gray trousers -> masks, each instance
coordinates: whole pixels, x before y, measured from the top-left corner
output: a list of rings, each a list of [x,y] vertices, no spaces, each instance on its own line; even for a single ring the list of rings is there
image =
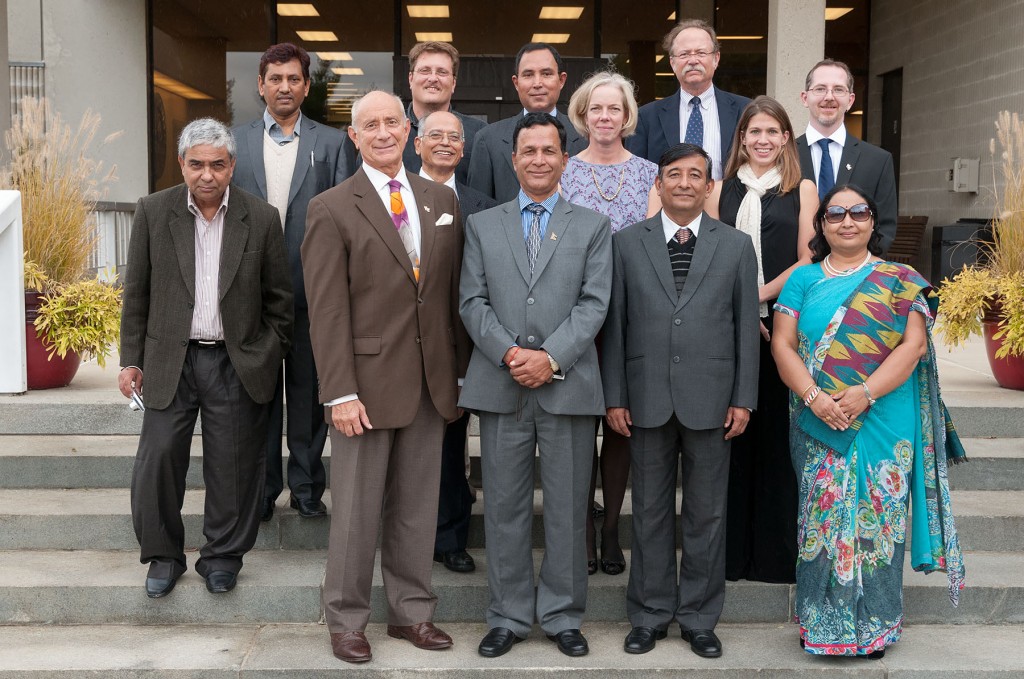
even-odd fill
[[[203,470],[206,491],[203,530],[206,540],[194,569],[203,576],[216,570],[239,572],[244,554],[254,546],[258,531],[265,472],[264,448],[267,425],[267,407],[252,400],[236,374],[225,348],[200,348],[189,345],[175,395],[167,409],[146,408],[131,484],[131,500],[134,529],[141,547],[141,562],[150,564],[149,577],[177,577],[185,571],[184,530],[181,513],[193,434],[197,415],[202,414]]]
[[[482,482],[484,495],[486,550],[490,604],[485,617],[489,628],[504,627],[521,637],[527,636],[535,619],[548,635],[581,627],[587,595],[586,521],[593,453],[595,416],[553,415],[542,410],[531,393],[525,397],[521,415],[480,412]],[[539,448],[543,497],[544,551],[538,583],[535,590],[532,550],[532,536],[535,451]]]
[[[632,625],[666,629],[674,618],[683,629],[714,629],[721,615],[725,591],[725,524],[731,443],[724,440],[725,429],[695,430],[685,428],[674,415],[667,424],[654,428],[633,427],[630,440],[631,460],[633,523],[634,533],[627,596],[627,614]],[[678,463],[682,459],[681,559],[677,575],[676,550],[675,493]]]

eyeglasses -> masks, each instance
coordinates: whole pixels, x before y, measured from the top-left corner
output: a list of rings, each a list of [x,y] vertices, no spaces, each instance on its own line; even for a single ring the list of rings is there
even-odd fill
[[[850,94],[850,90],[844,86],[827,87],[819,85],[808,90],[812,94],[817,97],[825,97],[830,91],[836,97],[844,97]]]
[[[695,51],[691,50],[669,55],[671,58],[682,59],[689,59],[694,57],[700,60],[704,60],[716,52],[714,51],[699,50]]]
[[[422,67],[415,70],[414,74],[422,78],[428,78],[432,75],[436,76],[439,79],[446,79],[452,76],[452,72],[443,68],[438,68]]]
[[[843,222],[848,213],[855,222],[864,222],[870,219],[873,215],[869,206],[865,203],[860,203],[847,208],[840,206],[830,206],[825,210],[824,217],[825,221],[831,224],[837,224]]]
[[[435,143],[439,143],[444,139],[446,139],[453,144],[459,143],[464,141],[463,135],[457,132],[442,132],[438,130],[434,130],[420,136],[424,137]]]

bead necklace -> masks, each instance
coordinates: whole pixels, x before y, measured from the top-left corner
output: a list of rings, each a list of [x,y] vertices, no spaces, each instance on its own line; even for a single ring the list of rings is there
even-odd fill
[[[600,196],[605,200],[610,202],[616,199],[623,187],[625,175],[625,164],[623,164],[620,173],[619,183],[615,193],[610,196],[606,195],[603,190],[593,167],[590,168],[591,170],[593,180]]]
[[[836,276],[843,277],[852,275],[861,269],[870,261],[872,255],[869,251],[861,264],[851,268],[841,270],[833,267],[830,261],[831,254],[827,255],[822,262],[825,269],[831,276]]]

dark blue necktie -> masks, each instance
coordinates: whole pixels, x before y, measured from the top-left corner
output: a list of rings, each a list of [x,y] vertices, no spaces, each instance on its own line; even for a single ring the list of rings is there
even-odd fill
[[[819,200],[823,198],[835,185],[835,175],[829,148],[830,141],[826,137],[817,141],[817,143],[822,150],[822,154],[818,179],[818,188]]]
[[[691,112],[687,124],[684,140],[684,142],[696,145],[703,148],[703,140],[704,130],[699,97],[694,96],[690,102]]]

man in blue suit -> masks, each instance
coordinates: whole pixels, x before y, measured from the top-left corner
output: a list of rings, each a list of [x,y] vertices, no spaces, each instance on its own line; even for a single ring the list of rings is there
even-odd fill
[[[307,206],[312,197],[342,182],[348,175],[342,148],[343,136],[339,130],[317,123],[302,115],[300,107],[310,88],[310,58],[305,50],[287,42],[269,47],[261,58],[257,87],[267,106],[262,117],[232,130],[238,150],[233,183],[272,204],[278,211],[283,225],[293,290],[295,321],[293,344],[285,358],[283,379],[279,373],[277,392],[271,403],[267,440],[266,482],[260,519],[267,522],[272,517],[276,499],[284,487],[282,464],[283,394],[287,400],[288,483],[291,493],[290,504],[304,519],[325,516],[327,510],[321,500],[327,482],[322,457],[328,431],[318,393],[318,382],[309,335],[309,323],[300,252],[305,233]]]
[[[664,48],[669,57],[671,67],[680,84],[680,90],[667,98],[649,103],[640,108],[636,133],[625,141],[631,153],[657,163],[668,149],[681,142],[692,143],[702,147],[712,159],[714,181],[722,179],[724,163],[728,156],[738,120],[750,99],[715,88],[712,81],[720,59],[720,49],[715,30],[702,20],[685,20],[676,25],[663,41]]]

